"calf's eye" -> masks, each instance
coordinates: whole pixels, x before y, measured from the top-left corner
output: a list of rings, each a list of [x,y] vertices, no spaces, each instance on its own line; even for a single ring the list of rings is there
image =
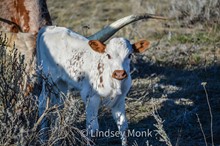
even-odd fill
[[[108,59],[111,59],[111,55],[109,54],[107,54]]]

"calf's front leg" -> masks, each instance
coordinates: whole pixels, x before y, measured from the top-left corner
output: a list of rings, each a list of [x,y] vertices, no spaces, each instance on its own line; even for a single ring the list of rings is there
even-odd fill
[[[86,121],[87,131],[90,137],[94,137],[94,133],[99,129],[98,118],[97,119],[98,112],[100,101],[100,97],[96,95],[93,96],[89,97],[88,96],[86,103]]]
[[[127,144],[127,130],[128,126],[126,117],[125,112],[125,96],[121,96],[123,97],[118,97],[119,99],[113,107],[111,107],[112,114],[117,124],[118,129],[120,133],[122,142],[122,146],[126,146]]]

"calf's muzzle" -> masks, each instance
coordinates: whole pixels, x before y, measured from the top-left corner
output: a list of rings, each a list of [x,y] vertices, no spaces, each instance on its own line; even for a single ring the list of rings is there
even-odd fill
[[[118,80],[122,80],[126,78],[128,76],[125,70],[115,70],[112,75],[112,77]]]

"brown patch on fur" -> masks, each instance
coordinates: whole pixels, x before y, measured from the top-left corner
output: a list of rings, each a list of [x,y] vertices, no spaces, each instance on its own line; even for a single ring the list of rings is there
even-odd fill
[[[24,0],[18,0],[17,2],[17,6],[15,3],[15,7],[17,8],[17,13],[20,14],[20,19],[18,18],[17,17],[18,21],[20,20],[19,24],[20,23],[22,23],[21,20],[22,22],[23,20],[23,32],[29,32],[30,29],[29,22],[30,21],[29,12],[26,8],[24,4]]]
[[[104,64],[102,63],[98,63],[98,68],[97,66],[98,72],[99,77],[100,75],[98,87],[101,88],[105,87],[104,86],[102,74],[104,70]]]
[[[103,73],[104,69],[104,64],[102,63],[98,63],[98,67],[97,67],[99,75],[101,75]]]
[[[103,88],[104,86],[103,82],[103,78],[104,77],[100,76],[100,80],[98,81],[100,81],[98,86],[99,88]]]
[[[103,83],[103,78],[104,77],[100,76],[100,83]]]
[[[101,67],[101,63],[98,63],[98,66],[97,68],[99,71]]]
[[[67,70],[68,68],[68,71],[72,74],[70,75],[76,79],[76,82],[80,82],[84,80],[85,76],[85,74],[86,73],[82,72],[82,66],[84,62],[83,63],[83,58],[80,56],[82,56],[84,52],[80,52],[76,54],[73,55],[71,59],[67,61],[68,65]]]

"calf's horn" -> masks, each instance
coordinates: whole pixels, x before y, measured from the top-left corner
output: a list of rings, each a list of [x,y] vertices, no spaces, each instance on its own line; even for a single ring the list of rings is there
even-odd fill
[[[112,36],[118,31],[125,26],[136,21],[144,19],[157,19],[168,20],[168,18],[160,16],[158,16],[151,14],[145,13],[141,13],[143,14],[136,14],[125,17],[118,20],[107,26],[101,30],[94,34],[88,37],[89,40],[100,40],[98,41],[104,42]]]

